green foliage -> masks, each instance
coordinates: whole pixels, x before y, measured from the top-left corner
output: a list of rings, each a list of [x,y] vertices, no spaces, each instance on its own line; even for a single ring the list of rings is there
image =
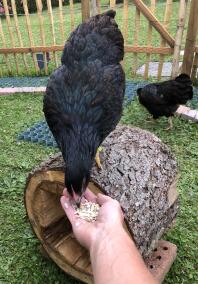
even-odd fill
[[[27,0],[27,2],[29,13],[33,13],[37,11],[36,0]],[[21,0],[15,0],[17,11],[18,14],[24,14],[24,10],[23,5]],[[59,5],[59,1],[57,0],[51,0],[51,3],[52,7],[58,7]],[[43,10],[47,9],[47,0],[42,0]],[[69,4],[69,0],[64,0],[63,3],[63,5],[67,5]],[[8,1],[9,6],[11,7],[11,1]],[[73,1],[76,2],[80,2],[78,1]]]
[[[37,11],[36,2],[35,0],[28,0],[28,4],[29,12],[32,13]],[[59,1],[55,0],[51,0],[51,3],[52,7],[58,7],[59,5]],[[44,10],[47,9],[47,0],[44,0],[42,1],[43,7]],[[22,1],[18,0],[16,1],[20,2]]]

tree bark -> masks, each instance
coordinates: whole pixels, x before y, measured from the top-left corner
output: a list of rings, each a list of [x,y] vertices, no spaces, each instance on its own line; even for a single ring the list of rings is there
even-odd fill
[[[166,145],[161,142],[156,136],[147,131],[126,126],[118,126],[106,139],[102,144],[103,150],[101,154],[102,170],[99,170],[94,164],[91,175],[91,181],[104,193],[119,201],[124,211],[126,223],[128,229],[143,257],[147,257],[156,246],[163,233],[169,228],[176,216],[178,209],[178,196],[176,191],[177,171],[177,167],[175,159]],[[50,173],[49,180],[54,182],[48,184],[44,191],[48,191],[52,193],[61,194],[64,184],[63,178],[64,164],[61,154],[59,153],[43,163],[29,174],[26,193],[26,202],[27,212],[34,210],[30,200],[32,187],[39,186],[42,191],[47,178],[42,181],[42,173]],[[62,173],[60,182],[53,181],[53,176],[57,171]],[[34,213],[29,213],[29,217],[34,226],[36,225],[32,220],[34,217]],[[35,210],[37,215],[39,210],[39,204]],[[32,200],[40,200],[40,197],[36,199],[32,197]],[[62,210],[57,212],[62,216]],[[37,182],[32,181],[36,176]],[[59,201],[57,201],[57,206],[60,206]],[[52,218],[57,218],[55,213]],[[47,221],[43,218],[44,222]]]
[[[131,128],[127,126],[118,126],[115,131],[111,133],[103,143],[104,148],[102,160],[103,171],[99,171],[95,165],[93,168],[91,178],[94,183],[101,188],[103,192],[119,201],[125,213],[127,226],[135,241],[140,251],[143,256],[148,256],[150,252],[157,244],[157,242],[175,218],[178,208],[177,194],[176,189],[177,171],[177,167],[175,159],[166,145],[161,142],[156,136],[147,131],[136,128]]]

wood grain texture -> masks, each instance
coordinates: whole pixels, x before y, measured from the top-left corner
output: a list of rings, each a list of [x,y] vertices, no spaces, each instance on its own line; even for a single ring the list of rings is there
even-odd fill
[[[168,30],[168,28],[172,12],[172,8],[173,0],[167,0],[166,3],[166,7],[165,12],[163,25],[166,30]],[[158,67],[158,72],[157,77],[159,81],[161,78],[163,68],[164,60],[164,56],[165,55],[161,54],[160,55]],[[166,42],[164,38],[161,39],[161,43],[160,45],[161,47],[165,47],[166,46]]]
[[[146,56],[145,68],[144,73],[144,79],[147,80],[149,76],[149,65],[151,57],[151,55],[149,52]],[[148,27],[147,44],[149,46],[151,46],[152,40],[152,30],[153,28],[150,22],[149,21]],[[155,13],[156,1],[157,0],[151,0],[150,3],[151,1],[150,5],[150,9],[153,14]]]
[[[21,35],[19,23],[17,13],[15,0],[11,0],[12,14],[13,12],[15,26],[16,30],[17,37],[19,42],[20,46],[23,47],[23,44],[22,35]],[[23,58],[23,62],[25,67],[26,72],[28,72],[28,66],[27,59],[24,53],[22,57]]]
[[[14,37],[14,35],[12,29],[12,25],[11,21],[8,7],[8,3],[7,0],[3,0],[3,6],[5,10],[5,14],[7,26],[10,39],[10,44],[13,48],[15,46]],[[15,61],[17,74],[19,74],[20,73],[19,68],[19,64],[18,59],[16,54],[14,54],[14,59]]]
[[[151,24],[160,34],[169,45],[169,46],[173,48],[175,43],[174,39],[169,33],[163,26],[158,19],[154,16],[150,10],[143,2],[144,1],[138,0],[133,0],[133,1],[136,6],[141,12],[149,21]]]
[[[174,50],[172,66],[172,70],[171,77],[174,78],[179,74],[179,66],[180,54],[182,43],[183,32],[184,30],[186,17],[187,9],[187,2],[189,2],[185,0],[181,0],[180,3],[179,13],[179,17],[178,26],[175,38],[175,46]]]
[[[7,49],[6,44],[5,35],[3,29],[1,17],[0,18],[0,35],[2,43],[3,48],[6,49]],[[11,65],[7,54],[4,54],[6,65],[8,69],[9,74],[11,74]]]
[[[42,13],[43,6],[42,5],[42,1],[40,0],[36,0],[37,10],[38,18],[39,20],[40,34],[42,46],[45,46],[46,45],[45,36],[44,27],[44,23]],[[48,71],[47,56],[46,52],[44,52],[44,66],[45,74],[48,75]]]
[[[34,42],[32,30],[31,25],[29,14],[28,6],[27,4],[27,0],[22,0],[24,10],[25,14],[26,25],[29,39],[31,49],[34,45]],[[32,52],[33,61],[35,69],[37,76],[39,73],[39,69],[36,56],[34,52]]]
[[[154,135],[138,128],[133,128],[126,126],[117,126],[116,130],[111,133],[106,139],[103,144],[103,151],[101,157],[103,169],[101,172],[94,164],[91,175],[91,180],[88,186],[94,193],[101,192],[105,193],[119,201],[125,213],[125,226],[126,230],[134,240],[141,254],[148,263],[148,256],[151,262],[151,253],[158,245],[159,240],[163,234],[171,225],[175,219],[178,208],[178,196],[176,193],[177,169],[175,160],[169,149]],[[93,276],[88,252],[83,248],[79,244],[73,235],[71,226],[62,209],[60,203],[60,199],[64,186],[64,175],[65,165],[61,154],[58,153],[42,163],[28,175],[25,193],[25,203],[28,216],[33,229],[47,253],[65,272],[86,283],[93,283]],[[160,271],[158,270],[157,278],[160,282],[170,267],[171,260]]]
[[[190,75],[191,75],[192,67],[195,53],[194,55],[194,52],[196,47],[196,41],[198,33],[198,16],[197,18],[198,12],[198,1],[196,0],[192,0],[191,3],[189,19],[188,26],[186,41],[185,45],[185,49],[182,67],[182,72],[187,74]]]
[[[89,0],[83,0],[85,1],[81,1],[82,18],[82,21],[86,21],[90,16],[90,5]]]

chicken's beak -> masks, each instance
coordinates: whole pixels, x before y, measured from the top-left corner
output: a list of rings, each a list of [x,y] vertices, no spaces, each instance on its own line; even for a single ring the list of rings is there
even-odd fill
[[[81,203],[82,199],[82,195],[81,198],[80,196],[76,202],[77,207],[80,208]]]
[[[81,203],[82,197],[82,195],[80,196],[73,191],[73,195],[72,196],[74,201],[78,208],[79,208]]]

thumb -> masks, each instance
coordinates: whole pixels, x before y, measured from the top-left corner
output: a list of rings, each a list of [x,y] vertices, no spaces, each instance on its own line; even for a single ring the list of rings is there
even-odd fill
[[[99,193],[97,196],[97,201],[99,205],[102,205],[107,202],[111,200],[112,200],[109,196]]]

